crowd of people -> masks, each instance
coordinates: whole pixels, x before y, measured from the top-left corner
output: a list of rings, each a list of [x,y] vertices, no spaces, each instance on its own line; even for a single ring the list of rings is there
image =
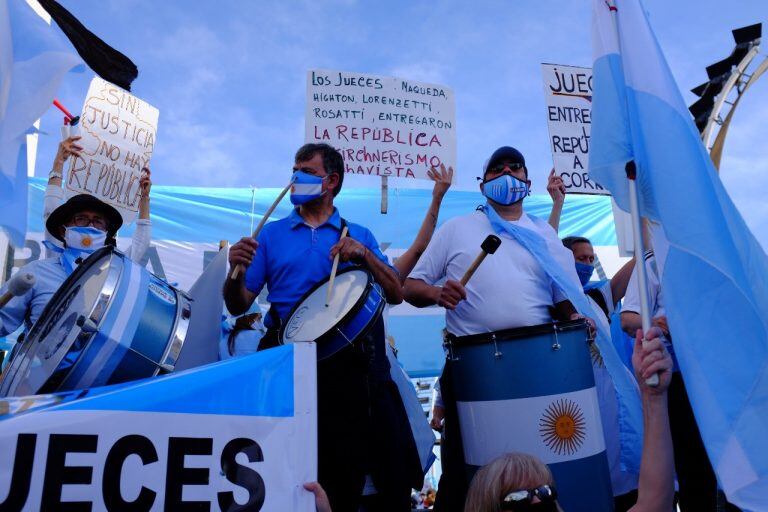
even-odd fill
[[[346,220],[334,203],[344,181],[344,164],[340,152],[326,144],[306,144],[296,152],[292,173],[302,192],[290,194],[294,208],[288,216],[268,223],[256,238],[244,237],[229,249],[230,272],[222,291],[231,318],[218,350],[222,360],[278,346],[280,331],[293,307],[315,284],[328,278],[337,255],[341,270],[354,265],[369,272],[390,306],[406,301],[416,307],[438,306],[445,309],[445,337],[453,340],[553,322],[584,321],[592,331],[606,325],[621,326],[627,337],[612,336],[617,351],[627,353],[627,366],[634,370],[643,407],[644,428],[641,466],[637,475],[622,467],[613,382],[594,344],[593,371],[599,398],[615,511],[670,511],[676,498],[683,512],[714,510],[722,498],[696,424],[674,354],[653,252],[646,252],[642,259],[650,279],[653,329],[642,333],[636,263],[632,258],[609,280],[593,280],[596,258],[591,241],[575,235],[560,239],[557,232],[566,195],[562,181],[552,171],[547,188],[554,201],[549,223],[525,213],[524,202],[532,187],[524,156],[509,145],[494,151],[484,166],[479,188],[486,201],[476,210],[448,220],[436,231],[440,208],[453,179],[453,168],[432,169],[429,174],[434,181],[432,200],[413,244],[393,263],[383,254],[373,233],[365,226]],[[412,490],[422,486],[424,470],[418,456],[400,394],[390,375],[385,313],[362,337],[318,364],[318,481],[304,486],[316,495],[318,510],[375,512],[413,509]],[[47,257],[24,267],[38,278],[32,290],[13,299],[0,310],[0,336],[33,325],[56,290],[87,256],[104,245],[114,245],[123,220],[116,209],[89,195],[78,195],[64,201],[61,172],[67,159],[81,150],[76,136],[60,143],[46,189],[44,210]],[[505,453],[482,468],[468,482],[461,450],[453,382],[444,372],[432,410],[431,426],[440,432],[443,472],[436,497],[427,495],[420,501],[442,511],[559,510],[557,483],[543,461],[524,453]],[[150,204],[151,174],[147,167],[141,177],[139,216],[128,256],[139,261],[151,242]],[[503,244],[476,271],[469,282],[461,280],[488,235],[500,236]],[[575,283],[594,307],[580,312],[559,284],[563,278]],[[263,312],[255,300],[266,285],[270,310]],[[645,382],[653,374],[660,376],[657,387]],[[675,499],[675,479],[680,490]]]

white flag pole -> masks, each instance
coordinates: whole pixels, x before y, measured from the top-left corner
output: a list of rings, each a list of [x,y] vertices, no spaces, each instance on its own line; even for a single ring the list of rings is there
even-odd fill
[[[630,160],[625,166],[629,187],[629,192],[630,212],[632,220],[633,232],[633,240],[635,260],[635,267],[638,272],[638,282],[640,298],[641,322],[644,338],[644,342],[649,340],[645,337],[651,327],[651,315],[649,299],[647,275],[643,253],[644,244],[643,237],[642,223],[639,211],[639,202],[636,182],[637,170],[634,160]],[[646,379],[647,386],[656,387],[659,383],[659,377],[657,373]]]

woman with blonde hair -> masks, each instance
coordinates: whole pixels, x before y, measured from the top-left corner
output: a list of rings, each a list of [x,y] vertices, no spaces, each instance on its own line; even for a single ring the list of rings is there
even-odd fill
[[[660,339],[661,332],[656,326],[648,330],[648,337],[653,339],[644,343],[641,331],[637,331],[632,360],[642,397],[644,422],[643,448],[637,502],[628,512],[661,512],[672,509],[674,490],[674,467],[672,459],[672,445],[667,408],[667,391],[671,380],[672,359]],[[496,458],[477,472],[471,483],[465,504],[464,512],[498,512],[502,511],[525,512],[563,512],[557,502],[557,494],[551,473],[545,464],[533,456],[520,453],[510,453]],[[645,380],[654,374],[659,374],[659,386],[649,387]]]

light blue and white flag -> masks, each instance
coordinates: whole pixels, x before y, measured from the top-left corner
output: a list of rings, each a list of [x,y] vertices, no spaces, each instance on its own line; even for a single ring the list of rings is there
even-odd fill
[[[593,1],[594,79],[592,145],[589,174],[610,190],[620,207],[628,210],[625,162],[633,159],[637,166],[641,214],[657,221],[668,246],[657,254],[668,319],[677,356],[695,414],[710,459],[728,499],[746,510],[768,510],[768,438],[765,434],[768,405],[768,260],[724,189],[687,110],[639,0]]]
[[[57,27],[51,27],[23,0],[0,0],[0,209],[3,213],[0,219],[0,228],[6,228],[15,246],[23,248],[26,229],[27,194],[26,136],[36,120],[48,109],[65,74],[83,62]]]
[[[187,507],[209,510],[315,511],[314,496],[303,489],[302,483],[317,480],[317,430],[315,345],[311,342],[284,346],[199,368],[139,382],[58,395],[47,395],[0,400],[0,449],[5,461],[0,467],[0,507],[10,510],[59,510],[77,501],[81,507],[103,510],[136,507],[145,510],[180,510]]]

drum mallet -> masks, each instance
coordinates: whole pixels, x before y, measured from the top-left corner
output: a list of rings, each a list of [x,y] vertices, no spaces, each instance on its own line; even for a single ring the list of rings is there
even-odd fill
[[[35,285],[36,281],[34,274],[26,272],[17,272],[8,282],[7,290],[0,298],[0,308],[4,307],[14,296],[21,296],[25,294]]]
[[[464,287],[488,254],[493,255],[501,243],[500,238],[494,235],[488,235],[481,245],[481,251],[464,274],[460,281]]]
[[[327,293],[325,306],[328,307],[331,299],[334,282],[337,271],[340,255],[338,252],[334,258],[334,259],[330,276],[329,281]],[[340,236],[340,240],[347,236],[348,229],[346,225],[345,225]]]
[[[292,178],[288,185],[283,189],[274,202],[262,217],[262,218],[252,235],[252,237],[255,241],[266,222],[282,199],[291,188],[293,184],[293,180]],[[236,267],[230,276],[230,279],[236,280],[241,272],[245,271],[244,265],[237,265]]]

